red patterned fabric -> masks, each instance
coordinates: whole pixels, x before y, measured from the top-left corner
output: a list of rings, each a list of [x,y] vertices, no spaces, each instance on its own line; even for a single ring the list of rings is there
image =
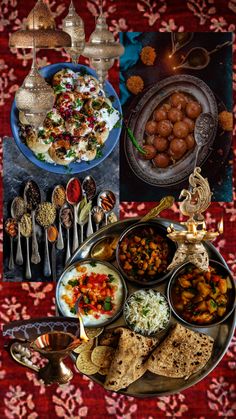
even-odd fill
[[[72,382],[64,387],[51,386],[47,388],[38,381],[35,374],[17,365],[3,349],[0,359],[0,418],[70,418],[77,419],[85,417],[92,418],[105,418],[110,417],[121,419],[179,417],[197,419],[204,419],[220,417],[235,417],[236,405],[235,373],[236,369],[236,340],[234,338],[227,353],[216,369],[202,382],[180,394],[167,397],[140,400],[108,392],[76,372]],[[234,31],[236,23],[236,0],[184,0],[180,1],[160,0],[102,0],[110,28],[115,33],[122,31]],[[1,0],[0,5],[0,30],[1,34],[0,63],[0,113],[1,117],[0,136],[10,135],[9,117],[11,104],[15,92],[29,70],[31,57],[28,51],[8,51],[8,34],[21,27],[23,20],[34,4],[34,0]],[[3,323],[22,318],[27,318],[54,314],[54,285],[47,283],[1,283],[0,310],[0,318]],[[225,222],[225,232],[223,237],[218,239],[217,246],[236,276],[235,244],[236,240],[236,209],[232,203],[213,205],[207,213],[207,220],[213,228],[223,214]],[[99,0],[78,1],[78,10],[85,22],[88,36],[94,27],[94,17],[98,12]],[[43,50],[38,53],[38,64],[44,65],[67,59],[66,55],[60,51]],[[121,217],[143,214],[152,204],[123,203],[121,210]],[[66,13],[70,0],[46,0],[60,24]],[[176,205],[171,211],[167,211],[162,215],[174,219],[179,219],[178,209]],[[117,87],[117,73],[114,68],[111,75]]]

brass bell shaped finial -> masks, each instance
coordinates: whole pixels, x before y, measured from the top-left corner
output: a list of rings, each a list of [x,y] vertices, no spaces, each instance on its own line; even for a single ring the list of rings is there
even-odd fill
[[[21,87],[17,91],[15,97],[17,107],[19,111],[23,112],[25,118],[29,125],[31,125],[36,131],[41,126],[42,126],[48,112],[52,109],[54,102],[55,95],[52,88],[47,84],[45,80],[40,74],[36,63],[35,50],[31,69],[29,73],[26,77]]]
[[[109,31],[105,16],[104,17],[102,9],[101,7],[99,16],[97,19],[96,26],[94,31],[91,35],[89,41],[85,44],[85,48],[83,54],[84,56],[89,58],[91,66],[94,67],[98,75],[99,81],[103,85],[107,77],[108,71],[113,65],[116,58],[119,58],[124,52],[124,47],[120,43],[115,41],[113,34]]]
[[[29,14],[26,21],[25,28],[22,30],[17,31],[11,34],[9,40],[9,46],[17,48],[33,48],[33,38],[35,41],[35,48],[62,48],[71,46],[71,39],[69,34],[61,30],[56,28],[55,21],[49,8],[47,4],[42,0],[38,0],[34,7]]]
[[[83,51],[85,44],[85,40],[84,23],[81,17],[77,14],[72,0],[69,7],[68,14],[63,21],[63,30],[69,34],[71,38],[71,47],[66,47],[65,50],[70,56],[72,60],[72,62],[76,64],[78,61],[80,56]]]

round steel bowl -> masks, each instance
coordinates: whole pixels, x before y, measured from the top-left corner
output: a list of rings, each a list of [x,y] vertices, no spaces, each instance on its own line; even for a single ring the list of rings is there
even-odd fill
[[[101,264],[107,267],[117,273],[119,277],[123,287],[123,294],[122,299],[120,303],[120,307],[118,311],[111,318],[104,322],[97,325],[91,325],[91,327],[103,327],[109,324],[119,317],[122,314],[123,310],[123,306],[125,301],[127,297],[128,290],[127,289],[126,284],[122,276],[118,270],[111,264],[107,262],[94,259],[85,259],[80,261],[78,261],[73,263],[66,268],[60,277],[57,284],[56,289],[56,303],[59,310],[62,316],[66,317],[68,316],[64,313],[60,303],[59,292],[60,285],[64,277],[67,273],[75,268],[78,264],[80,265],[84,265],[92,262]],[[90,325],[85,325],[86,327],[90,327]]]
[[[175,91],[183,92],[195,98],[201,104],[203,113],[210,113],[214,120],[214,128],[211,129],[208,143],[200,150],[198,161],[198,166],[202,166],[208,157],[217,132],[218,118],[218,111],[216,99],[211,89],[199,78],[188,75],[180,75],[167,78],[157,83],[145,92],[140,98],[135,107],[131,109],[128,124],[140,145],[142,146],[145,130],[146,123],[150,118],[155,108],[168,98]],[[196,147],[190,151],[178,161],[174,164],[164,169],[157,168],[150,162],[140,158],[140,154],[125,133],[125,152],[127,160],[131,169],[138,178],[150,185],[161,187],[165,187],[177,185],[187,179],[193,170],[196,153]]]
[[[175,244],[166,236],[167,231],[165,226],[150,221],[148,222],[141,222],[132,226],[127,228],[121,235],[119,239],[116,251],[116,261],[119,269],[123,276],[129,281],[140,284],[144,287],[158,284],[171,276],[172,271],[166,271],[162,273],[157,274],[153,280],[149,281],[144,281],[140,279],[129,276],[123,269],[120,262],[119,255],[120,245],[123,240],[128,236],[134,233],[135,230],[139,230],[145,227],[151,227],[155,230],[157,234],[165,238],[168,244],[170,250],[170,254],[168,260],[169,264],[173,258],[176,248]]]
[[[228,268],[224,265],[214,260],[210,260],[209,265],[217,268],[217,272],[229,277],[232,285],[232,287],[229,300],[228,309],[224,316],[219,320],[212,323],[208,323],[203,325],[193,322],[191,323],[185,320],[175,309],[175,307],[172,301],[172,288],[180,273],[182,271],[188,266],[191,265],[189,262],[185,263],[175,270],[169,282],[167,290],[167,297],[172,311],[177,318],[179,320],[186,325],[191,327],[204,328],[212,327],[220,324],[224,322],[231,314],[235,308],[236,298],[236,288],[234,279],[232,274]]]
[[[150,334],[140,331],[135,333],[139,333],[143,335],[144,336],[159,336],[165,333],[169,326],[170,326],[171,320],[171,308],[168,300],[165,294],[157,290],[153,289],[153,290],[155,293],[159,293],[165,300],[167,303],[169,311],[169,318],[167,323],[165,327],[162,329],[152,334]],[[129,322],[127,319],[126,314],[126,305],[130,304],[129,303],[130,298],[135,294],[139,293],[141,291],[147,291],[149,290],[140,288],[129,295],[124,304],[123,313],[124,319],[127,326],[132,330],[134,330],[134,328]]]

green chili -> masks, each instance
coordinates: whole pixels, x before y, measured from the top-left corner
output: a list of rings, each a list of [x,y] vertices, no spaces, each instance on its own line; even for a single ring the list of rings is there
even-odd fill
[[[128,136],[130,139],[135,148],[142,154],[146,154],[146,152],[139,144],[132,131],[127,125],[124,121],[124,125],[127,131]]]

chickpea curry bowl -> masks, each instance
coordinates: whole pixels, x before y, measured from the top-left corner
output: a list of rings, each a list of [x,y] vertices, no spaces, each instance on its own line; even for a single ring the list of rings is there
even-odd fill
[[[167,232],[165,227],[157,223],[151,222],[147,223],[141,223],[133,225],[124,231],[119,240],[116,253],[116,257],[118,266],[123,275],[129,280],[144,285],[152,285],[158,283],[167,278],[171,274],[166,270],[173,257],[175,250],[175,246],[166,236]]]
[[[208,271],[201,271],[193,265],[188,262],[177,269],[170,280],[167,293],[172,310],[178,318],[190,326],[194,325],[200,327],[207,327],[216,325],[224,321],[232,312],[235,306],[235,299],[236,291],[233,277],[230,272],[225,266],[218,262],[211,260]]]

